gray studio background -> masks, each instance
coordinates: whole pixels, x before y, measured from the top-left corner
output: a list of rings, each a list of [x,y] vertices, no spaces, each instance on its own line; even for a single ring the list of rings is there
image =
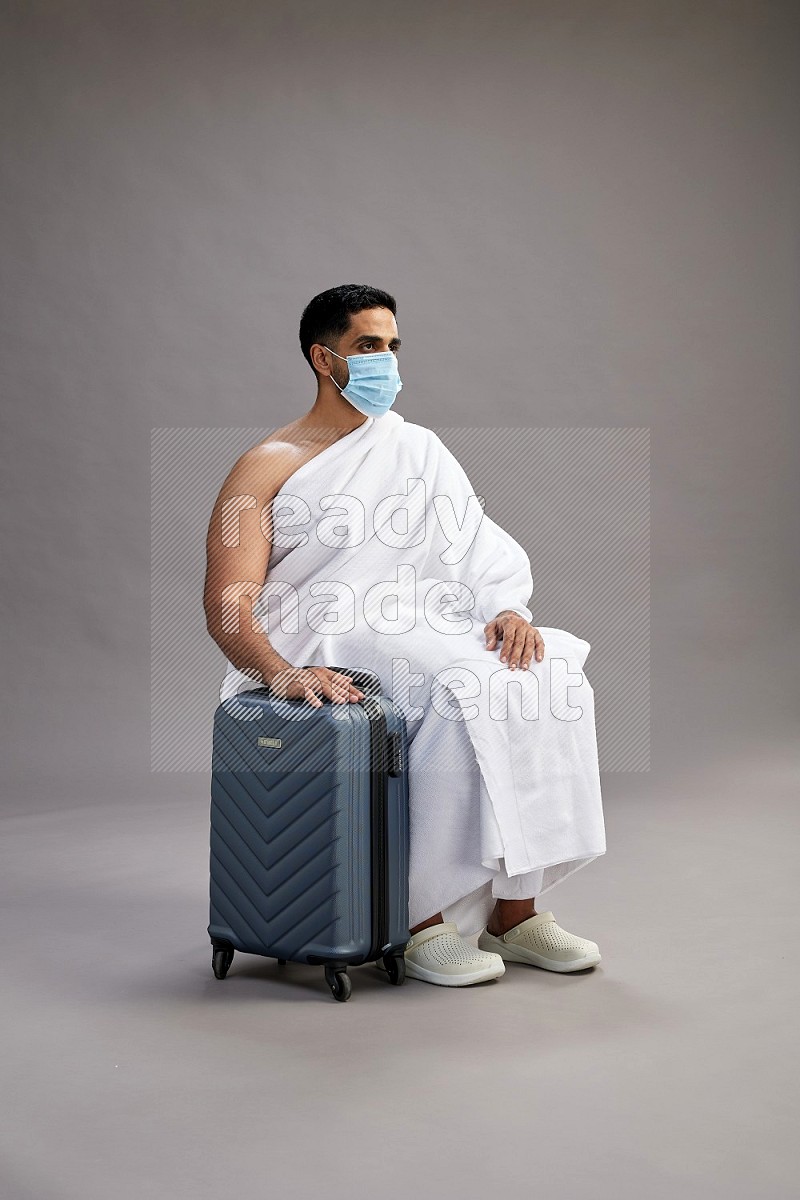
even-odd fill
[[[396,295],[403,348],[403,416],[434,427],[649,427],[652,453],[652,764],[666,770],[675,755],[749,752],[791,727],[787,640],[793,638],[795,455],[791,409],[797,378],[794,82],[780,5],[533,4],[345,6],[232,4],[11,4],[4,89],[7,188],[5,267],[6,699],[6,800],[16,811],[202,784],[150,775],[150,434],[158,427],[277,427],[310,408],[315,388],[296,336],[302,307],[314,293],[341,282],[373,282]],[[200,593],[186,616],[206,640]],[[553,610],[545,623],[572,627]]]
[[[2,822],[14,964],[8,1067],[19,1089],[5,1123],[12,1199],[220,1195],[231,1177],[252,1196],[266,1134],[273,1179],[309,1170],[283,1122],[278,1092],[323,1149],[328,1195],[362,1195],[345,1170],[356,1145],[375,1189],[394,1195],[376,1146],[414,1144],[417,1179],[435,1178],[439,1196],[484,1194],[497,1178],[473,1163],[458,1187],[438,1167],[436,1131],[449,1149],[545,1132],[554,1157],[515,1160],[513,1183],[569,1162],[546,1180],[549,1196],[784,1196],[789,1188],[787,1092],[779,1017],[751,971],[756,960],[783,996],[787,929],[774,931],[774,957],[758,958],[765,922],[749,927],[747,971],[728,917],[731,906],[760,909],[768,924],[789,908],[796,822],[797,621],[798,11],[793,3],[552,0],[400,4],[13,0],[2,5],[4,639]],[[578,528],[563,531],[573,552],[560,564],[549,514],[546,567],[536,556],[535,522],[520,520],[513,478],[489,456],[464,462],[472,481],[516,536],[531,529],[535,620],[569,629],[593,643],[586,669],[605,720],[602,680],[617,689],[626,633],[614,597],[634,603],[636,660],[649,653],[647,756],[611,758],[603,780],[610,854],[539,905],[612,951],[604,980],[507,979],[478,996],[354,985],[354,1000],[329,1011],[319,980],[274,1001],[272,966],[253,964],[229,1013],[206,958],[208,778],[192,753],[177,770],[151,770],[151,431],[218,429],[225,454],[201,483],[210,505],[244,433],[262,434],[308,411],[315,389],[296,336],[302,308],[316,292],[346,281],[373,283],[397,296],[405,418],[440,430],[493,429],[492,453],[544,430],[644,431],[633,444],[639,468],[649,447],[649,564],[637,543],[635,592],[617,579],[600,600],[592,583],[609,562]],[[182,696],[209,729],[225,660],[204,631],[201,541],[186,552],[185,619],[198,653]],[[397,1020],[403,1058],[426,1027],[431,1111],[456,1115],[437,1131],[396,1097],[417,1080],[384,1076],[358,1054],[392,1053],[387,1027]],[[316,1075],[314,1041],[338,1018],[337,1053],[354,1053],[361,1071],[341,1094]],[[526,1067],[504,1059],[504,1039],[538,1013],[550,1037]],[[479,1057],[488,1028],[498,1031],[476,1106],[452,1037]],[[736,1108],[741,1076],[769,1062],[769,1082],[756,1074],[747,1113]],[[212,1053],[227,1061],[223,1105],[207,1069]],[[756,1009],[765,1018],[737,1060],[743,1021]],[[607,754],[626,740],[610,723],[599,732]],[[511,999],[500,1021],[485,1009],[500,992]],[[210,509],[179,518],[204,535]],[[150,1126],[151,1094],[173,1124]],[[306,1046],[288,1068],[276,1047]],[[579,1165],[602,1167],[605,1193]],[[683,1149],[671,1152],[666,1121]]]

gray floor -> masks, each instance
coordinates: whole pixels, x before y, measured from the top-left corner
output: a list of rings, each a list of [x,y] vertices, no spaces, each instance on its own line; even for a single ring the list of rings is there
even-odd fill
[[[565,928],[599,941],[604,962],[593,971],[570,977],[510,964],[503,979],[467,989],[442,989],[413,980],[393,989],[371,965],[353,970],[353,997],[346,1005],[333,1001],[319,969],[238,955],[227,981],[213,979],[207,942],[207,779],[191,778],[192,797],[161,803],[103,804],[3,820],[4,1076],[2,1121],[5,1200],[200,1200],[230,1196],[395,1197],[412,1190],[443,1198],[485,1197],[498,1187],[560,1198],[784,1198],[795,1193],[797,1164],[795,1023],[798,974],[796,907],[797,770],[788,753],[766,746],[758,756],[679,774],[614,775],[603,780],[609,853],[542,898]]]

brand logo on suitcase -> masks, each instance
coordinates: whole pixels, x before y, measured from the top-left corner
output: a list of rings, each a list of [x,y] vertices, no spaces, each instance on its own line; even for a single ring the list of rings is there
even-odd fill
[[[281,748],[282,744],[282,740],[279,738],[263,736],[258,736],[257,743],[258,747],[264,747]]]

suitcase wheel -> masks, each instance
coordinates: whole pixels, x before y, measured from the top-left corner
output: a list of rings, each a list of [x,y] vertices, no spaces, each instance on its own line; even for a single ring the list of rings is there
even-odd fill
[[[214,946],[212,953],[212,967],[214,975],[218,979],[224,979],[227,975],[230,966],[234,957],[234,949],[230,947],[220,946]]]
[[[405,963],[404,950],[398,952],[388,953],[383,956],[383,963],[386,969],[389,980],[393,985],[401,985],[405,979]]]
[[[351,992],[351,981],[346,968],[325,965],[325,977],[334,997],[338,1001],[346,1001],[350,998]]]

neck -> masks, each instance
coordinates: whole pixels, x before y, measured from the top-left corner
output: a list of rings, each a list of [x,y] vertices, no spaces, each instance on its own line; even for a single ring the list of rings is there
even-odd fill
[[[308,426],[323,428],[332,432],[337,432],[342,436],[364,424],[368,419],[337,392],[334,387],[327,389],[320,388],[313,406],[305,416],[304,421]]]

